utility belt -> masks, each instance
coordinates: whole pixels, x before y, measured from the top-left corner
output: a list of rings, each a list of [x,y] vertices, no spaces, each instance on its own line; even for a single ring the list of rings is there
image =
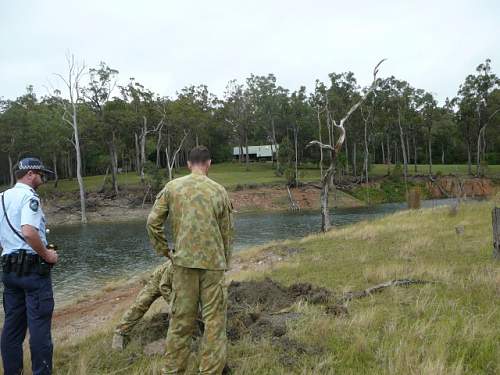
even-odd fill
[[[5,273],[16,273],[16,275],[20,277],[31,274],[36,273],[42,276],[49,276],[53,264],[48,263],[36,254],[28,254],[25,249],[18,252],[7,255],[3,255],[1,258],[2,270]]]

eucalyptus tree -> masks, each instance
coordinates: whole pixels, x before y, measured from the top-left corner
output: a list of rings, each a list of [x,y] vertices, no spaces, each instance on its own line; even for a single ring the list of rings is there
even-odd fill
[[[493,92],[500,88],[500,80],[491,70],[491,59],[486,59],[484,63],[479,64],[476,69],[476,75],[472,74],[467,76],[464,83],[460,86],[457,97],[455,100],[459,107],[460,117],[460,121],[472,121],[472,112],[474,115],[476,143],[476,175],[481,174],[481,162],[484,158],[486,141],[486,130],[490,122],[500,111],[500,105],[490,103],[490,97]],[[471,136],[471,123],[465,125],[467,136]]]
[[[33,151],[30,143],[32,134],[30,131],[29,113],[35,109],[37,100],[32,86],[28,86],[26,93],[13,101],[4,101],[1,103],[2,107],[2,113],[0,117],[0,129],[2,136],[0,139],[0,149],[7,155],[8,163],[10,185],[15,184],[14,173],[15,166],[21,157],[26,154]]]
[[[100,129],[109,153],[110,162],[112,173],[112,187],[115,193],[118,194],[118,167],[119,163],[118,158],[119,152],[125,148],[126,149],[133,145],[132,138],[128,135],[134,132],[137,124],[137,120],[136,115],[131,106],[127,101],[121,98],[115,97],[105,102],[103,109],[103,116]]]
[[[225,100],[224,103],[224,116],[225,122],[229,124],[233,130],[233,133],[238,143],[239,151],[239,162],[243,162],[243,155],[245,155],[245,160],[247,171],[249,167],[249,160],[248,137],[249,129],[246,112],[247,110],[247,102],[248,98],[245,94],[243,85],[239,83],[235,80],[231,80],[226,87],[224,95]],[[246,152],[243,151],[245,146]]]
[[[299,163],[299,132],[304,129],[308,121],[308,111],[309,107],[308,105],[305,86],[301,86],[298,90],[292,93],[290,97],[289,103],[291,119],[290,123],[293,134],[294,144],[294,182],[297,187],[299,183],[298,165]]]
[[[173,171],[176,164],[178,165],[178,160],[180,153],[184,146],[195,124],[189,114],[192,109],[193,102],[184,97],[166,102],[166,117],[164,130],[164,141],[163,143],[166,160],[166,170],[170,181],[173,179]]]
[[[369,182],[369,160],[370,156],[369,149],[369,145],[372,138],[372,132],[374,124],[375,100],[375,92],[372,92],[366,100],[360,107],[361,116],[363,121],[363,142],[364,146],[363,159],[363,170],[365,184]]]
[[[277,132],[277,128],[280,118],[283,114],[282,110],[282,106],[288,95],[288,90],[276,85],[276,78],[272,73],[265,76],[252,75],[246,80],[248,93],[250,98],[255,104],[255,117],[263,126],[265,130],[267,140],[271,141],[272,161],[276,161],[276,170],[279,171],[279,154]],[[274,157],[276,154],[276,160]]]
[[[451,104],[456,107],[455,116],[455,121],[457,124],[462,135],[462,137],[466,145],[467,153],[467,166],[468,174],[472,176],[472,153],[474,141],[476,124],[475,117],[475,102],[473,96],[461,87],[458,96],[452,99]]]
[[[180,108],[184,113],[184,115],[189,132],[194,136],[194,144],[197,146],[201,144],[208,144],[208,141],[210,129],[213,123],[213,118],[215,110],[215,106],[218,101],[216,96],[209,92],[207,85],[200,85],[196,86],[192,85],[184,88],[179,92],[176,101],[182,104]]]
[[[136,156],[136,170],[140,177],[142,182],[144,182],[144,169],[146,161],[146,148],[147,136],[152,133],[159,131],[164,123],[166,116],[161,98],[157,97],[154,93],[138,82],[132,77],[127,86],[120,87],[123,98],[130,104],[134,115],[136,125],[133,132],[134,133]]]
[[[460,138],[457,124],[455,121],[454,114],[452,110],[450,102],[446,99],[445,105],[437,108],[433,128],[433,137],[435,146],[439,146],[441,153],[441,164],[445,164],[446,162],[451,160],[451,150],[458,148],[457,141]]]
[[[36,142],[39,149],[37,152],[44,160],[51,160],[54,173],[54,188],[58,186],[60,173],[58,165],[61,160],[61,156],[71,151],[70,146],[72,145],[68,141],[71,137],[71,129],[67,127],[61,118],[58,99],[51,96],[47,96],[42,98],[41,102],[35,107],[35,111],[32,113],[31,120],[32,133],[36,138]]]
[[[353,72],[345,72],[343,73],[329,73],[329,86],[327,92],[327,114],[331,123],[338,121],[344,113],[348,112],[353,105],[358,102],[360,97],[359,92],[359,87]],[[349,154],[348,141],[346,137],[345,141],[345,154],[346,168],[348,171],[349,165]],[[329,138],[330,144],[335,144],[335,126],[330,126]]]
[[[326,91],[326,87],[323,83],[316,79],[315,86],[315,90],[310,96],[309,100],[309,104],[315,113],[318,129],[317,135],[319,143],[323,143],[323,135],[325,127],[322,125],[326,123],[326,110],[327,104]],[[319,147],[320,158],[319,161],[320,175],[320,179],[324,178],[323,177],[323,163],[324,159],[323,148]]]
[[[95,114],[97,125],[97,132],[101,134],[104,141],[107,145],[111,167],[112,185],[115,194],[118,194],[118,178],[117,180],[118,168],[117,135],[119,129],[116,122],[108,122],[105,115],[106,105],[110,99],[117,83],[118,70],[112,69],[103,62],[101,62],[98,67],[89,69],[89,82],[87,86],[83,91],[85,97],[88,101],[88,104]]]
[[[384,109],[388,126],[397,126],[397,138],[399,138],[399,144],[403,161],[403,170],[405,181],[407,180],[410,148],[409,145],[409,134],[410,130],[409,121],[411,115],[415,110],[415,90],[405,81],[398,80],[393,76],[385,79],[381,82],[380,89],[377,94],[384,97]]]

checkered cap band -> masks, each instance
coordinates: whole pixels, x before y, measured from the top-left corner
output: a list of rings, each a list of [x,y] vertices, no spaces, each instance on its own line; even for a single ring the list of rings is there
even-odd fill
[[[53,174],[53,172],[45,167],[39,159],[35,158],[25,158],[21,160],[20,160],[17,166],[18,170],[40,170],[44,172]]]

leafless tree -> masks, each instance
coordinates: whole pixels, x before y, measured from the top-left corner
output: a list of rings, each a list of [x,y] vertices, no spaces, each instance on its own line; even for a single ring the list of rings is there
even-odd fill
[[[87,223],[85,190],[82,175],[82,161],[78,121],[78,106],[81,99],[81,88],[80,83],[86,68],[84,63],[78,63],[75,59],[74,54],[66,54],[67,70],[66,76],[59,74],[55,74],[64,84],[67,91],[68,100],[61,98],[60,102],[63,109],[62,120],[72,128],[72,137],[70,140],[75,149],[77,166],[76,167],[77,179],[79,187],[81,212],[81,223]]]
[[[321,191],[320,198],[322,222],[320,231],[325,232],[329,230],[331,226],[329,214],[328,198],[330,182],[335,170],[335,162],[337,157],[341,150],[346,138],[345,124],[350,117],[366,99],[369,94],[376,88],[378,82],[376,77],[380,66],[386,59],[382,59],[375,67],[373,71],[373,80],[370,86],[362,96],[357,103],[353,105],[344,117],[338,122],[332,118],[328,109],[327,114],[327,126],[330,134],[333,134],[333,128],[337,128],[339,131],[339,135],[335,143],[331,142],[327,145],[316,140],[310,142],[306,147],[309,147],[315,145],[330,152],[330,165],[321,180]]]
[[[168,141],[165,149],[167,165],[169,180],[170,182],[173,178],[173,173],[172,173],[178,153],[180,152],[186,139],[187,138],[189,133],[186,130],[177,148],[174,152],[172,152],[173,150],[170,144],[170,141]]]

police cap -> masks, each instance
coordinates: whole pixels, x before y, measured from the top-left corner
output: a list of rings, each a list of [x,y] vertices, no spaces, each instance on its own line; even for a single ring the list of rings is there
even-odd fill
[[[50,174],[54,174],[54,172],[45,167],[41,161],[37,158],[31,157],[27,157],[29,158],[24,158],[19,161],[17,168],[19,170],[37,170]]]

